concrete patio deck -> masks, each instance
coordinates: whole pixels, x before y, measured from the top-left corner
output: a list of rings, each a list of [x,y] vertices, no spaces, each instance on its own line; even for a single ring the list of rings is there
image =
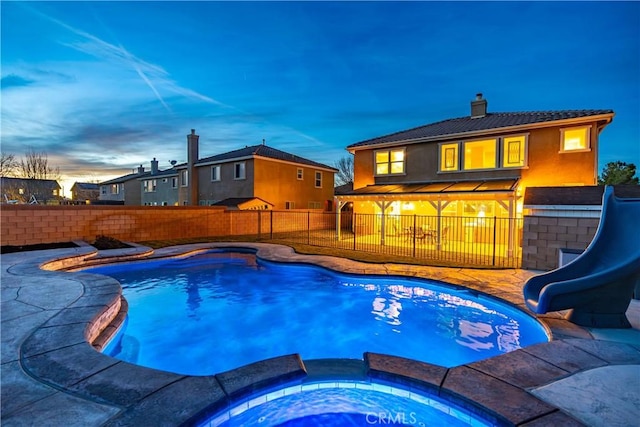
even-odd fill
[[[125,363],[96,352],[87,342],[87,335],[93,335],[120,311],[120,287],[115,281],[90,274],[40,270],[39,266],[54,259],[68,259],[57,263],[57,267],[77,263],[96,252],[90,247],[6,254],[1,257],[1,358],[1,421],[3,426],[51,425],[80,426],[120,425],[125,426],[187,424],[208,405],[218,402],[221,410],[234,398],[252,389],[257,383],[266,384],[284,378],[298,378],[318,372],[318,363],[291,355],[214,376],[192,377],[157,371]],[[361,368],[371,376],[404,382],[416,387],[423,387],[462,403],[474,401],[496,416],[499,422],[514,425],[566,425],[621,426],[636,425],[640,417],[640,303],[633,301],[627,314],[634,328],[626,330],[599,330],[582,328],[565,321],[559,312],[541,318],[552,331],[554,340],[489,359],[449,369],[423,363],[381,355],[368,354]],[[254,247],[262,258],[277,261],[302,261],[349,273],[404,275],[429,278],[467,287],[498,297],[526,310],[522,298],[522,285],[534,272],[519,270],[483,270],[384,264],[368,264],[325,256],[298,255],[287,247],[267,244],[219,243],[173,247],[155,251],[151,257],[172,256],[209,247]],[[144,248],[100,252],[97,256],[108,259],[151,253]]]

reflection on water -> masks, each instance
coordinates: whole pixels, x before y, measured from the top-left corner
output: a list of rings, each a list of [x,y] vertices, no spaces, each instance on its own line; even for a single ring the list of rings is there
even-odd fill
[[[115,277],[123,286],[123,293],[129,304],[128,322],[119,339],[106,353],[123,360],[183,374],[198,375],[214,374],[264,359],[298,352],[303,359],[334,358],[361,358],[364,352],[382,353],[411,358],[447,367],[457,366],[547,340],[544,330],[536,321],[517,310],[471,292],[450,288],[427,280],[386,276],[350,276],[303,264],[257,262],[255,254],[215,251],[184,258],[97,267],[90,270]]]
[[[354,281],[340,283],[347,287],[358,287],[377,295],[372,300],[372,313],[376,321],[382,321],[393,326],[401,326],[402,322],[400,317],[403,306],[400,300],[406,300],[421,310],[434,310],[439,314],[435,325],[425,325],[425,327],[434,327],[442,336],[453,339],[457,344],[476,351],[489,350],[497,346],[500,352],[508,352],[521,348],[520,339],[520,331],[518,322],[478,301],[469,299],[469,293],[462,291],[464,296],[439,292],[419,286],[408,286],[400,284],[391,284],[384,286],[368,283],[358,283]],[[394,332],[402,332],[400,328],[395,328]]]

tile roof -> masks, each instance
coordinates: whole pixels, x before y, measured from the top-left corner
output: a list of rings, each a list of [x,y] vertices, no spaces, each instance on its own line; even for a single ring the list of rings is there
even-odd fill
[[[336,170],[335,168],[282,151],[269,146],[260,144],[239,149],[217,155],[212,156],[198,160],[196,164],[221,161],[251,156],[253,155],[285,161],[321,168]]]
[[[30,183],[37,183],[45,188],[57,189],[61,189],[60,185],[56,180],[46,179],[21,178],[8,177],[1,177],[2,185],[27,185]]]
[[[74,185],[77,189],[86,190],[99,190],[99,184],[95,183],[91,183],[75,182]]]
[[[604,186],[569,186],[565,187],[529,187],[525,190],[524,205],[529,206],[570,205],[587,205],[598,206],[602,204],[602,199],[604,190]],[[640,186],[636,185],[614,185],[614,193],[617,197],[624,198],[640,198]]]
[[[100,185],[108,185],[112,184],[121,183],[143,177],[146,175],[150,175],[150,172],[146,171],[148,172],[138,173],[132,173],[106,181],[100,182]]]
[[[271,206],[273,206],[273,204],[262,199],[255,197],[246,197],[242,198],[228,198],[217,202],[212,204],[212,206],[220,206],[233,207],[237,207],[243,203],[255,200],[262,202]]]
[[[435,138],[464,133],[484,131],[523,125],[529,125],[547,122],[601,115],[613,114],[613,110],[562,110],[560,111],[516,112],[506,113],[488,113],[484,116],[471,118],[471,116],[449,119],[386,135],[351,144],[347,148],[354,148],[379,144],[418,139]]]

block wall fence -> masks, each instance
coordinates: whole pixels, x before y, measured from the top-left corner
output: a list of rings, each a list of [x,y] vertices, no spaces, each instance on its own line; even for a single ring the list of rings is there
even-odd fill
[[[29,205],[3,205],[0,211],[1,226],[0,245],[5,246],[19,246],[44,243],[55,243],[84,240],[92,243],[99,234],[125,241],[140,242],[155,240],[234,236],[263,236],[268,238],[270,233],[292,232],[311,230],[329,230],[335,228],[335,215],[309,212],[249,211],[230,211],[217,207],[182,206],[178,207],[124,206],[51,206]],[[600,218],[584,218],[524,216],[522,250],[522,268],[537,270],[550,270],[558,267],[560,249],[584,250],[594,237]]]
[[[180,206],[176,207],[128,206],[51,206],[29,205],[2,205],[0,212],[1,233],[0,242],[1,246],[19,246],[44,243],[56,243],[83,240],[91,242],[99,235],[104,235],[125,241],[140,242],[151,240],[178,239],[217,236],[215,237],[263,234],[335,227],[335,216],[303,212],[251,211],[227,211],[222,207]]]
[[[585,250],[595,235],[599,222],[599,218],[552,217],[536,216],[524,216],[522,251],[522,268],[537,270],[551,270],[559,267],[559,249]]]

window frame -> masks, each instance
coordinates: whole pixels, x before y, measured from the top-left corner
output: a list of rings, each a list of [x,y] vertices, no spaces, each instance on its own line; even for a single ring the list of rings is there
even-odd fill
[[[295,209],[295,202],[291,201],[285,201],[285,210],[291,210]]]
[[[323,176],[322,171],[315,171],[314,175],[315,179],[314,180],[315,188],[322,188],[323,182]]]
[[[460,166],[460,141],[456,142],[439,143],[438,150],[438,172],[446,173],[451,172],[457,172],[461,171]],[[447,160],[443,158],[443,149],[446,146],[452,146],[448,149],[454,149],[453,159],[456,164],[449,169],[442,169],[443,163]]]
[[[519,133],[521,134],[506,135],[499,138],[500,140],[499,147],[500,145],[500,169],[520,169],[528,167],[528,153],[529,137],[529,133]],[[520,165],[512,166],[506,165],[505,161],[509,154],[506,146],[507,142],[506,139],[514,139],[517,138],[522,138],[523,146],[520,150],[522,154],[522,164]]]
[[[400,148],[388,148],[384,149],[374,150],[373,154],[374,176],[378,177],[389,176],[397,176],[406,175],[406,147],[402,147]],[[402,172],[392,172],[394,163],[395,164],[401,163],[398,161],[392,161],[392,152],[402,152]],[[387,160],[385,163],[376,161],[379,153],[387,153]],[[387,173],[378,173],[378,165],[382,165],[387,164]]]
[[[217,182],[221,181],[221,165],[217,164],[219,165],[212,165],[211,168],[211,182]],[[214,177],[214,171],[216,171],[216,172]]]
[[[156,192],[157,188],[157,183],[156,179],[151,179],[147,180],[143,180],[143,190],[145,193],[149,193]]]
[[[500,168],[498,161],[499,150],[498,146],[501,139],[500,137],[495,137],[493,138],[485,138],[479,139],[465,140],[461,141],[461,145],[459,151],[461,154],[461,162],[460,160],[461,171],[480,171],[495,170]],[[492,167],[467,168],[466,165],[466,154],[467,144],[471,144],[483,142],[487,142],[489,141],[493,141],[494,152],[493,161],[494,162]]]
[[[188,185],[189,177],[188,170],[186,169],[180,171],[180,186],[183,187],[187,187]]]
[[[563,154],[566,153],[591,152],[591,131],[592,125],[582,125],[580,126],[564,127],[560,129],[560,148],[559,153]],[[585,148],[573,149],[565,149],[565,133],[568,131],[582,130],[583,128],[585,131]]]
[[[235,162],[234,165],[234,180],[242,180],[246,179],[246,162]]]
[[[304,169],[302,168],[297,168],[296,174],[297,180],[303,180],[304,178]]]
[[[179,179],[176,175],[176,177],[172,177],[171,185],[173,189],[179,188],[178,187],[178,183]]]

